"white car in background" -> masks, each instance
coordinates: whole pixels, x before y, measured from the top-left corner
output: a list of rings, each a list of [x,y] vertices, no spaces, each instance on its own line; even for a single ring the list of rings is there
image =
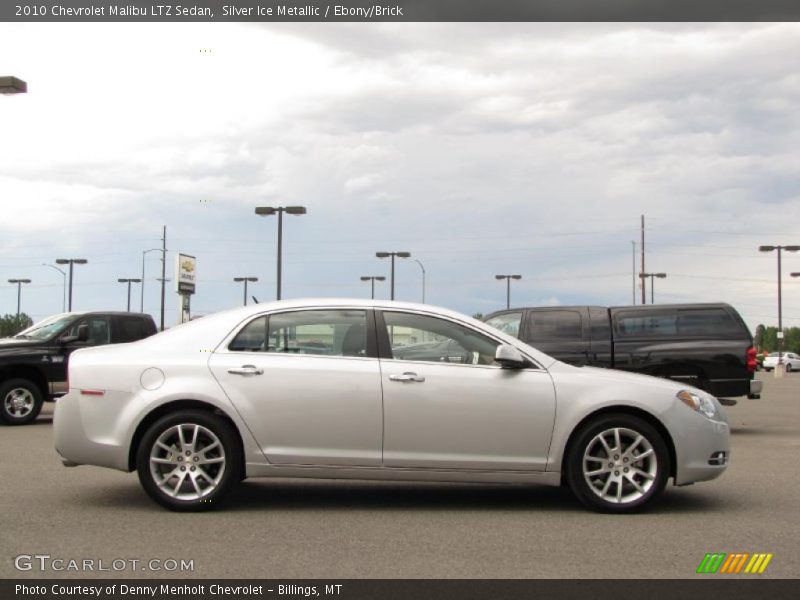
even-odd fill
[[[55,446],[66,466],[95,465],[136,472],[146,492],[158,503],[174,511],[213,508],[243,477],[293,477],[466,482],[566,483],[585,505],[605,512],[626,512],[643,507],[661,492],[671,477],[677,486],[715,478],[725,470],[729,454],[729,425],[718,400],[703,391],[671,381],[610,370],[569,366],[486,324],[455,312],[424,305],[377,301],[312,299],[253,305],[210,315],[133,344],[75,351],[69,365],[69,393],[58,402],[54,418]]]
[[[773,352],[765,357],[763,363],[762,368],[767,371],[773,370],[778,364],[780,359],[787,372],[800,370],[800,357],[798,354],[790,352],[782,352],[784,353]]]

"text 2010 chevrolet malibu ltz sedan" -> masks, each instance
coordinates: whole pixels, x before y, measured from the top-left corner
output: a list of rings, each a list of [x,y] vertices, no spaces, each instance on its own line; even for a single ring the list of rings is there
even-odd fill
[[[609,370],[568,366],[485,324],[452,311],[422,305],[376,301],[311,299],[254,305],[207,316],[136,343],[79,350],[70,358],[68,394],[58,401],[55,416],[55,446],[66,465],[87,464],[137,472],[144,489],[157,502],[170,509],[185,510],[213,507],[244,477],[301,477],[467,482],[567,483],[583,504],[602,511],[623,512],[641,508],[661,492],[670,477],[678,485],[716,478],[725,470],[729,452],[729,425],[717,400],[702,391],[661,379]]]

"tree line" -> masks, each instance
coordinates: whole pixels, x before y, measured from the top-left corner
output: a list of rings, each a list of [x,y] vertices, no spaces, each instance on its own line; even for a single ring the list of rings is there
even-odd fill
[[[761,351],[766,352],[773,352],[778,350],[778,340],[777,336],[778,328],[772,326],[768,327],[760,323],[756,328],[754,340],[755,347]],[[800,353],[800,327],[784,328],[783,350],[789,352]]]
[[[5,337],[9,337],[15,335],[21,331],[33,325],[33,321],[26,313],[20,313],[18,317],[16,314],[11,315],[7,314],[1,317],[0,318],[0,338]]]

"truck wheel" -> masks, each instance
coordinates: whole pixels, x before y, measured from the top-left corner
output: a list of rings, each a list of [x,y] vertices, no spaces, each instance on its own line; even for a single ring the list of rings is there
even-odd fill
[[[590,508],[601,512],[618,513],[631,512],[639,509],[648,503],[664,489],[670,473],[669,454],[666,444],[660,434],[647,422],[635,416],[623,414],[612,414],[601,416],[590,422],[579,431],[569,450],[567,466],[567,478],[573,492],[580,501]]]
[[[18,378],[5,381],[0,386],[0,421],[10,425],[23,425],[32,422],[40,413],[43,403],[42,393],[35,383],[26,379]]]
[[[137,451],[137,470],[141,484],[151,498],[166,508],[177,511],[191,511],[204,510],[216,507],[221,501],[241,479],[241,455],[236,435],[226,421],[212,413],[195,410],[185,410],[169,414],[155,422],[146,432]]]

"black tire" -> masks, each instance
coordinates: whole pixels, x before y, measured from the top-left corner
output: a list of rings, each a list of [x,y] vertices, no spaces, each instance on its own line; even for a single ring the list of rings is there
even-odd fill
[[[793,370],[791,365],[792,364],[787,362],[785,366],[785,370],[787,373],[792,371]]]
[[[233,429],[225,419],[212,413],[198,410],[184,410],[166,415],[151,425],[145,433],[137,450],[136,462],[139,479],[144,489],[151,498],[165,508],[176,511],[196,511],[216,508],[242,477],[242,459],[239,442]],[[187,446],[180,445],[178,429],[182,430]],[[174,451],[169,453],[161,446],[156,444],[159,439]],[[151,453],[155,453],[159,463],[151,463]],[[189,446],[189,435],[197,435]],[[204,446],[208,448],[206,452],[195,450]],[[165,484],[160,486],[157,477]]]
[[[35,383],[27,379],[21,378],[16,378],[0,383],[0,421],[9,425],[25,425],[35,420],[41,411],[44,399],[41,391]]]
[[[671,471],[669,450],[660,433],[646,421],[635,416],[624,414],[607,414],[594,419],[579,430],[570,445],[567,457],[567,480],[574,494],[584,505],[599,512],[624,513],[640,510],[663,491]],[[636,439],[640,434],[645,441],[631,447],[630,459],[626,460],[625,442]],[[604,432],[609,433],[608,437],[604,437],[612,451],[609,456],[598,436]],[[612,488],[619,499],[612,501],[603,496],[601,486],[608,492],[605,496],[610,496]],[[621,443],[617,446],[614,442],[613,430],[619,430]],[[591,475],[584,474],[584,456],[587,452],[592,458],[587,459],[587,470]],[[652,453],[636,458],[642,449],[652,449]],[[599,462],[594,457],[605,454],[609,457]],[[620,446],[623,450],[618,454],[612,452]],[[605,471],[592,476],[597,469]]]

